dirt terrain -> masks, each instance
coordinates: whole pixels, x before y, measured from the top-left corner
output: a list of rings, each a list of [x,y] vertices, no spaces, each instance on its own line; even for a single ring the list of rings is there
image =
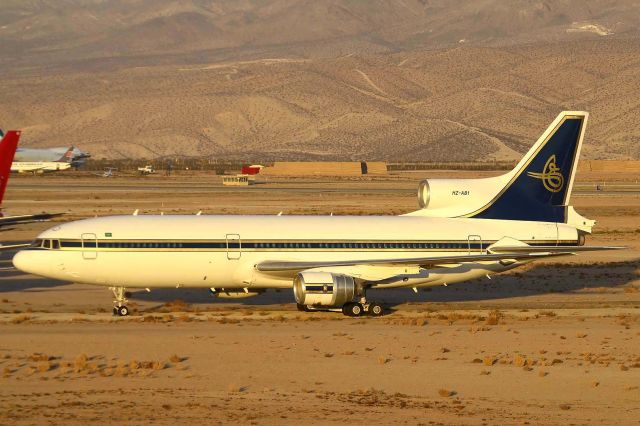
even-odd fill
[[[111,294],[104,288],[46,280],[12,271],[0,271],[0,424],[85,424],[90,421],[171,424],[206,418],[209,423],[296,424],[303,422],[342,423],[351,418],[360,422],[424,424],[632,424],[638,420],[640,397],[640,190],[631,175],[581,173],[572,201],[579,212],[600,222],[587,244],[628,246],[628,250],[588,254],[531,265],[495,278],[431,289],[417,294],[408,289],[372,292],[371,296],[390,310],[383,318],[349,318],[337,313],[297,313],[291,291],[272,292],[253,298],[234,300],[215,299],[205,290],[133,291],[132,299],[133,316],[118,319],[111,316]],[[219,177],[205,174],[180,174],[173,176],[99,178],[86,174],[12,178],[5,202],[6,212],[70,211],[62,220],[118,213],[205,213],[398,214],[416,209],[416,183],[425,176],[488,176],[496,172],[400,172],[376,179],[272,179],[248,188],[224,188]],[[1,232],[3,243],[29,240],[52,223],[36,223]],[[605,191],[595,191],[595,185],[607,180]],[[3,266],[8,266],[10,255],[3,254]]]

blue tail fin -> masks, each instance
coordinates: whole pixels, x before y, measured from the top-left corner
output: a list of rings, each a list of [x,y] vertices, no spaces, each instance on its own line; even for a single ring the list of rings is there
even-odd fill
[[[478,218],[533,221],[556,222],[565,223],[567,219],[567,209],[588,117],[587,112],[564,112],[559,115],[511,173],[509,180],[503,189],[487,205],[468,216]]]

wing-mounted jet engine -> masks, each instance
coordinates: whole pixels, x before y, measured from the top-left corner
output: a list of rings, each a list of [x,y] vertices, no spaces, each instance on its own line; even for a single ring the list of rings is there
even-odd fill
[[[596,223],[579,215],[569,203],[588,115],[586,112],[564,112],[558,116],[513,170],[501,176],[476,179],[426,179],[419,184],[418,199],[421,210],[408,214],[418,216],[455,218],[460,217],[485,219],[520,220],[565,223],[589,234]]]
[[[356,281],[352,276],[327,272],[303,271],[295,277],[293,286],[294,294],[297,303],[298,309],[302,310],[317,309],[341,309],[345,315],[354,316],[358,316],[362,314],[363,304],[353,302],[354,298],[359,298],[364,296],[363,288]],[[376,303],[369,303],[366,307],[368,312],[373,316],[377,316],[381,315],[383,311],[381,306]]]

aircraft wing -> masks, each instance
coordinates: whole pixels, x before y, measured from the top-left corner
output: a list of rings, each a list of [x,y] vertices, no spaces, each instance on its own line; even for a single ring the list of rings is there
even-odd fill
[[[495,253],[438,257],[399,258],[393,259],[365,259],[338,261],[275,261],[269,260],[258,263],[255,267],[259,272],[299,272],[309,269],[333,267],[366,266],[387,266],[391,267],[404,266],[415,266],[425,268],[446,265],[455,265],[473,262],[502,262],[513,263],[517,261],[528,261],[561,256],[575,255],[577,251],[586,251],[586,247],[580,246],[550,247],[535,247],[527,246],[530,250],[524,250],[520,247],[516,247],[513,251],[505,251],[506,247],[500,247],[500,253]],[[588,247],[592,250],[607,250],[619,249],[623,247]],[[537,250],[541,248],[545,250]]]
[[[59,217],[65,213],[39,213],[41,214],[21,215],[0,217],[0,227],[9,225],[29,223],[32,222],[45,221],[55,217]]]
[[[410,266],[431,267],[439,265],[457,264],[470,262],[520,260],[527,260],[559,256],[572,255],[575,253],[569,252],[560,252],[558,253],[528,253],[469,255],[438,257],[406,258],[388,259],[364,259],[341,261],[264,261],[257,264],[256,269],[262,272],[301,271],[309,269],[329,267],[360,266],[374,265],[379,266]]]

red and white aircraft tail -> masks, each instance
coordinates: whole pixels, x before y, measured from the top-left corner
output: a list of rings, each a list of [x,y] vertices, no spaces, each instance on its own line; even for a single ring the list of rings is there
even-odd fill
[[[17,147],[21,132],[12,130],[7,132],[0,142],[0,203],[1,205],[4,195],[10,174],[11,164],[12,164]]]
[[[72,163],[74,158],[74,151],[75,147],[73,146],[71,146],[58,161],[61,162],[63,162]]]

